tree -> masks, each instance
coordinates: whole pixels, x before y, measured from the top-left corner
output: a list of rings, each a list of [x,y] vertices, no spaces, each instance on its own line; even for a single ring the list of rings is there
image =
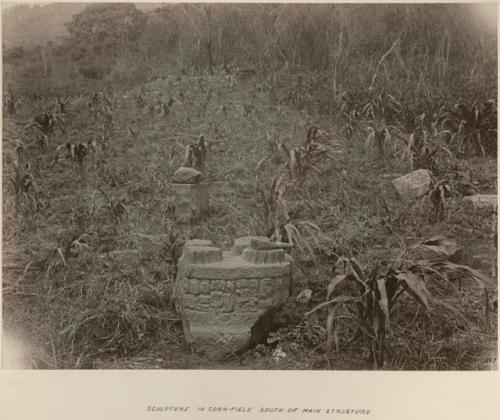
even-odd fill
[[[69,41],[74,48],[79,48],[85,50],[85,55],[92,54],[100,56],[115,57],[122,56],[132,43],[137,40],[142,30],[146,20],[146,16],[131,3],[109,4],[98,4],[90,5],[83,11],[72,16],[72,20],[66,25],[69,33]]]

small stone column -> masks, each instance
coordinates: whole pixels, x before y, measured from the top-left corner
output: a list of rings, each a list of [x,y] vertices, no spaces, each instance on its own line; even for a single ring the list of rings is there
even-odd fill
[[[201,183],[202,176],[201,172],[193,168],[181,167],[175,172],[172,183],[174,190],[175,201],[176,205],[175,210],[175,217],[178,222],[183,223],[188,223],[193,220],[201,218],[207,214],[209,207],[209,184]]]
[[[291,267],[282,249],[257,250],[250,247],[251,237],[238,238],[232,251],[224,252],[207,241],[194,240],[186,242],[179,264],[179,269],[175,289],[175,299],[177,311],[181,317],[186,341],[192,345],[194,351],[203,353],[212,358],[217,358],[229,353],[233,353],[242,348],[248,343],[251,335],[251,329],[259,318],[269,310],[285,303],[289,296],[289,285],[291,277]]]

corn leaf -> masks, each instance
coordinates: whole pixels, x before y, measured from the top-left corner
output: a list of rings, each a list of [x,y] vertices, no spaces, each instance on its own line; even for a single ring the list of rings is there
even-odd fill
[[[412,294],[417,297],[420,302],[424,304],[427,309],[430,310],[430,305],[431,295],[421,278],[411,272],[407,271],[403,271],[398,273],[395,277],[404,282],[413,293]]]
[[[332,305],[341,303],[353,303],[358,302],[362,299],[359,297],[355,297],[343,295],[340,295],[330,300],[323,302],[319,304],[310,311],[304,314],[305,317],[308,317],[313,313],[317,311],[322,308]]]
[[[366,278],[364,274],[363,269],[360,263],[354,258],[350,258],[349,261],[351,268],[352,271],[355,277],[359,282],[365,286],[366,286]]]
[[[445,260],[432,260],[425,262],[429,265],[436,271],[443,272],[449,274],[457,274],[462,276],[467,277],[477,282],[480,287],[496,287],[495,282],[478,271],[467,266],[455,264]],[[421,268],[426,269],[426,265],[421,265]]]
[[[378,289],[380,293],[380,306],[384,314],[385,324],[385,329],[386,331],[390,331],[390,316],[388,299],[385,281],[387,280],[383,277],[377,279],[377,283]]]
[[[421,247],[435,252],[443,255],[450,256],[459,250],[456,241],[447,239],[441,235],[437,235],[421,243]]]
[[[345,274],[343,275],[338,275],[333,278],[329,283],[328,287],[327,288],[327,299],[329,299],[337,286],[342,282],[345,280],[349,279],[353,279],[353,276],[349,274]]]
[[[336,312],[337,306],[333,306],[329,308],[327,318],[326,324],[327,346],[327,350],[329,354],[332,350],[332,346],[335,335],[336,335],[334,331],[333,332],[335,317],[336,319]]]

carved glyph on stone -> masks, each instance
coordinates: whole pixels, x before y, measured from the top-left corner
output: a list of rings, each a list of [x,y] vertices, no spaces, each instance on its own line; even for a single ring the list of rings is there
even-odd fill
[[[233,251],[223,252],[208,242],[189,241],[185,244],[179,266],[175,289],[176,308],[182,319],[186,341],[191,344],[194,350],[216,358],[225,354],[236,352],[247,344],[251,335],[251,329],[259,318],[271,309],[281,306],[288,299],[291,268],[282,249],[264,250],[255,250],[246,245],[252,238],[237,238]]]

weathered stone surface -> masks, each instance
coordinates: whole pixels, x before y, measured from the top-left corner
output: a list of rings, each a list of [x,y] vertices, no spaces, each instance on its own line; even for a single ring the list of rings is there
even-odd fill
[[[188,240],[185,242],[185,246],[211,246],[213,245],[211,241],[210,240],[194,239],[192,240]]]
[[[240,278],[245,279],[255,277],[264,277],[268,274],[273,277],[288,274],[290,270],[290,263],[285,260],[284,262],[272,264],[256,264],[246,261],[240,256],[234,256],[228,257],[223,254],[223,261],[214,263],[201,265],[199,264],[190,264],[185,268],[191,278],[206,278],[212,280],[227,280]]]
[[[282,263],[265,263],[255,264],[232,252],[223,252],[219,261],[212,261],[214,251],[220,249],[208,246],[195,246],[187,244],[184,249],[180,262],[175,295],[177,310],[182,320],[186,341],[192,345],[195,351],[205,353],[210,357],[217,358],[226,354],[235,352],[247,344],[251,334],[251,329],[260,317],[270,309],[284,304],[289,296],[290,270],[290,263],[285,260],[283,250],[258,251],[247,248],[244,253],[248,250],[263,253],[282,253]],[[200,253],[207,253],[203,257]]]
[[[285,261],[285,252],[281,249],[258,250],[251,248],[246,248],[243,252],[242,256],[244,260],[256,264],[269,264],[280,263]]]
[[[200,218],[207,214],[209,207],[209,184],[172,184],[174,189],[175,201],[175,217],[178,222],[183,223],[188,223],[192,220]]]
[[[496,273],[497,261],[497,253],[493,241],[486,239],[477,239],[468,243],[465,245],[466,252],[463,253],[467,256],[466,264],[479,271],[491,278],[496,279],[497,277]]]
[[[250,240],[250,245],[252,249],[257,250],[271,250],[278,249],[289,248],[293,247],[293,245],[288,243],[280,242],[274,242],[267,238],[264,239],[260,238],[254,238]]]
[[[470,196],[464,197],[464,200],[471,203],[474,208],[489,208],[493,210],[497,207],[497,195],[477,194]]]
[[[182,184],[197,184],[201,182],[202,178],[202,173],[194,168],[185,167],[181,167],[174,173],[172,182]]]
[[[393,180],[392,183],[398,193],[401,197],[411,199],[420,197],[426,194],[430,189],[432,182],[431,174],[428,170],[420,169]]]
[[[402,174],[400,173],[390,173],[388,174],[384,174],[380,177],[383,179],[392,179],[397,178],[402,176]]]
[[[270,240],[266,237],[260,236],[262,237],[250,236],[244,236],[246,237],[241,237],[236,239],[234,243],[233,250],[234,254],[239,255],[241,255],[245,249],[251,246],[251,241],[255,239],[258,239],[268,241]]]
[[[222,260],[222,252],[219,248],[208,246],[194,246],[185,246],[183,252],[182,258],[186,263],[195,264],[206,264],[218,262]]]

